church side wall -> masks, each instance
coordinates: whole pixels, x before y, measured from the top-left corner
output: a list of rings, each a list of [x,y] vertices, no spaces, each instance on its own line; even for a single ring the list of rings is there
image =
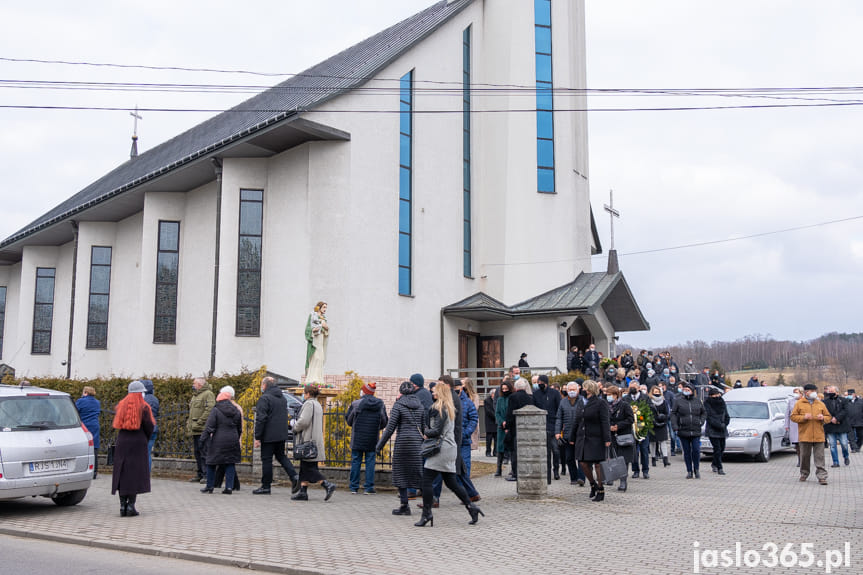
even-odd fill
[[[0,267],[0,285],[7,287],[3,339],[3,346],[0,362],[15,367],[16,358],[20,358],[23,351],[24,339],[21,335],[18,328],[19,324],[21,271],[21,263]]]

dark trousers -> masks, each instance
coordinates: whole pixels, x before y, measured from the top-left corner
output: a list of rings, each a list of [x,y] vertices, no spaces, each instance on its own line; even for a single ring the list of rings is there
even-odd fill
[[[547,448],[546,452],[547,460],[547,483],[551,485],[552,473],[552,469],[557,473],[560,466],[560,450],[554,433],[546,431],[547,439],[546,444]]]
[[[196,469],[197,477],[200,479],[206,477],[206,471],[201,450],[200,440],[202,436],[198,435],[192,435],[194,455],[196,462]]]
[[[712,467],[716,468],[716,470],[723,470],[722,461],[722,457],[724,453],[726,442],[726,437],[709,437],[713,452],[712,455]]]
[[[571,482],[580,480],[585,481],[586,479],[580,465],[577,464],[575,457],[575,445],[568,442],[564,446],[564,460],[568,470],[569,477]]]
[[[276,442],[262,442],[260,450],[261,454],[262,470],[262,475],[261,486],[268,488],[271,486],[273,478],[273,458],[275,458],[292,480],[297,476],[297,472],[292,464],[285,454],[285,441],[278,441]]]
[[[213,486],[217,488],[221,488],[223,480],[225,479],[226,471],[226,465],[217,465],[214,474],[214,482]],[[240,483],[238,474],[235,471],[232,487],[226,482],[224,487],[235,490],[240,490]]]
[[[513,477],[517,477],[517,454],[516,441],[513,441],[513,445],[511,446],[510,453],[511,474]]]
[[[495,453],[496,436],[497,434],[496,430],[494,430],[486,433],[486,454]]]
[[[635,446],[635,453],[632,462],[632,471],[635,472],[643,471],[644,473],[649,474],[649,440],[646,438],[637,442]],[[639,466],[639,457],[641,462],[641,469]]]
[[[464,488],[459,481],[455,473],[448,473],[430,469],[424,467],[423,472],[423,484],[422,488],[423,498],[423,513],[430,515],[433,503],[434,496],[433,491],[433,483],[436,477],[441,476],[443,482],[458,498],[464,505],[469,506],[471,503]]]
[[[678,435],[684,456],[685,464],[688,472],[699,471],[700,453],[700,437],[686,437]]]
[[[855,427],[852,427],[848,435],[852,450],[856,452],[856,451],[860,451],[861,447],[863,444],[863,426],[859,426]]]

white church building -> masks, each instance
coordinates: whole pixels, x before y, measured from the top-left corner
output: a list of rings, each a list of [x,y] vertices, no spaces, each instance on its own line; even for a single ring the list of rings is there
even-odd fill
[[[650,329],[620,271],[591,272],[591,255],[602,252],[590,205],[586,100],[584,0],[444,0],[225,112],[129,160],[0,243],[0,363],[13,367],[18,377],[223,373],[266,364],[271,371],[299,380],[305,371],[305,323],[317,300],[327,301],[330,334],[325,372],[405,378],[416,371],[433,378],[446,369],[509,366],[525,351],[532,365],[565,368],[568,347],[593,344],[609,354],[616,332]]]

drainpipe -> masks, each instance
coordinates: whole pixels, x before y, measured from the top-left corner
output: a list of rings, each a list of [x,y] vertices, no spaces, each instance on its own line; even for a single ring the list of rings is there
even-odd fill
[[[71,379],[72,356],[73,334],[75,311],[76,279],[77,281],[77,265],[79,236],[78,223],[75,219],[70,221],[73,228],[73,235],[74,239],[73,250],[73,259],[71,287],[70,315],[68,336],[67,357],[65,362],[66,368],[66,379]]]
[[[444,313],[442,308],[440,314],[440,375],[445,375],[444,354]]]
[[[213,165],[216,177],[217,187],[215,233],[214,272],[214,283],[211,336],[211,353],[209,374],[210,378],[214,375],[216,363],[217,343],[217,322],[219,293],[220,247],[221,233],[220,235],[221,221],[222,187],[222,161],[218,158],[213,157],[211,161]]]

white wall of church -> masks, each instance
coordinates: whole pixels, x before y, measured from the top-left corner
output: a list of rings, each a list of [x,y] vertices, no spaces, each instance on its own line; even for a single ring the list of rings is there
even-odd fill
[[[24,344],[18,328],[19,320],[21,263],[0,267],[0,286],[7,287],[3,340],[3,348],[0,352],[0,363],[14,366],[12,358],[16,357]]]

